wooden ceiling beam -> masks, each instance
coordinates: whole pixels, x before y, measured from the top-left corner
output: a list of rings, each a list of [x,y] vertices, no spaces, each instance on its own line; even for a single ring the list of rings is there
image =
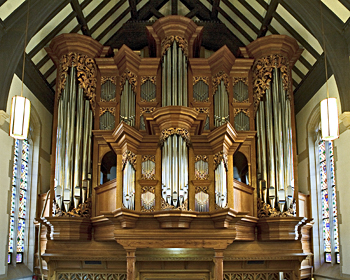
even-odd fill
[[[74,12],[72,12],[58,25],[38,44],[28,53],[28,55],[31,59],[34,56],[47,45],[48,45],[53,38],[73,19],[76,17],[76,13]]]
[[[248,27],[256,33],[260,32],[259,31],[259,29],[248,19],[228,0],[222,0],[225,5],[236,15],[244,22],[245,22]]]
[[[264,19],[265,18],[261,16],[260,13],[257,12],[249,3],[244,0],[238,0],[241,5],[245,7],[248,11],[262,23]]]
[[[76,14],[76,17],[81,27],[81,30],[84,35],[89,36],[91,37],[91,33],[87,24],[87,22],[83,14],[81,6],[79,4],[78,0],[71,0],[71,6],[73,10]]]
[[[100,12],[111,0],[103,0],[96,8],[89,13],[86,17],[87,22],[88,22]]]
[[[159,19],[160,18],[164,17],[164,15],[163,14],[159,12],[159,10],[153,7],[152,7],[150,11],[151,11],[153,15]]]
[[[262,25],[258,33],[258,34],[257,38],[264,37],[266,34],[268,30],[268,28],[276,11],[277,7],[280,2],[280,0],[271,0],[271,1],[270,5],[269,5],[265,16],[262,22]]]
[[[350,9],[350,2],[347,0],[339,0],[339,2],[341,2],[349,11]]]
[[[177,15],[178,13],[178,0],[171,0],[171,14],[173,15]]]
[[[203,4],[198,0],[180,0],[190,11],[196,8],[198,11],[196,15],[200,20],[209,21],[211,20],[211,11]]]
[[[193,8],[195,9],[192,9],[189,13],[185,15],[185,17],[190,18],[192,18],[197,15],[198,12],[199,14],[199,10],[197,8]]]
[[[118,3],[111,8],[97,23],[91,28],[91,32],[92,34],[108,19],[125,3],[126,3],[127,0],[120,0],[122,1],[118,1]],[[130,12],[130,7],[126,10],[129,12]],[[123,12],[125,12],[124,10]]]
[[[218,19],[218,9],[220,5],[220,0],[213,0],[212,7],[211,15],[211,19],[216,20]]]
[[[296,87],[294,91],[295,112],[298,113],[307,103],[319,90],[326,82],[326,78],[324,62],[324,55],[321,55],[317,61],[312,68],[300,83]],[[331,67],[328,64],[328,78],[332,76],[333,74]]]
[[[54,91],[47,81],[43,76],[37,69],[31,60],[27,55],[26,58],[25,64],[24,83],[29,89],[38,99],[49,112],[53,113],[55,92]],[[15,70],[15,74],[22,80],[22,65],[23,57],[18,64]]]
[[[132,20],[136,20],[138,16],[137,9],[137,5],[136,0],[129,0],[129,4],[130,8],[131,18]]]

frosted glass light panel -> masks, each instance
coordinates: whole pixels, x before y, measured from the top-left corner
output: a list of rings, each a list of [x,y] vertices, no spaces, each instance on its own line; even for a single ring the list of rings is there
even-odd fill
[[[180,135],[170,135],[164,142],[162,149],[162,197],[164,205],[163,208],[188,210],[188,153],[186,141]]]
[[[208,194],[205,192],[201,191],[195,194],[195,211],[202,212],[208,212],[209,210],[209,194]]]
[[[229,105],[228,94],[225,87],[224,81],[220,81],[222,82],[218,85],[218,88],[214,96],[214,123],[215,127],[218,127],[224,124],[229,121]]]
[[[234,86],[233,88],[234,92],[234,101],[237,102],[243,103],[244,102],[248,102],[249,100],[248,86],[242,81],[238,81]]]
[[[113,130],[115,127],[115,118],[113,114],[111,112],[107,111],[100,116],[100,130]]]
[[[148,80],[141,84],[141,102],[151,102],[156,101],[156,85],[150,80]]]
[[[135,194],[135,180],[136,172],[132,165],[131,165],[129,161],[128,160],[124,167],[123,174],[123,203],[124,207],[131,210],[135,210],[135,200],[134,202]]]
[[[248,131],[250,128],[249,123],[250,125],[250,120],[246,112],[240,111],[239,113],[235,115],[234,120],[234,126],[236,131]]]
[[[116,86],[111,80],[107,80],[101,84],[101,102],[111,102],[116,101]]]
[[[194,101],[201,102],[208,102],[209,100],[209,86],[203,80],[199,80],[198,82],[194,84],[193,89],[193,97]]]
[[[223,160],[218,164],[218,165],[216,169],[215,170],[215,199],[216,205],[220,208],[225,208],[227,205],[227,172],[226,167]]]

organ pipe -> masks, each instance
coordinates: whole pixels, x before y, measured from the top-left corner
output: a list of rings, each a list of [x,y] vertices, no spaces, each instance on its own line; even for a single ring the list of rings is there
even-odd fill
[[[87,173],[91,173],[90,165],[91,159],[91,147],[92,113],[88,99],[84,101],[84,93],[82,88],[80,88],[76,77],[76,71],[75,67],[71,67],[68,73],[65,86],[58,102],[57,130],[56,149],[55,184],[55,199],[60,209],[63,201],[65,211],[68,212],[73,204],[76,209],[79,203],[85,201],[84,180],[88,179]]]
[[[162,106],[187,106],[188,91],[187,90],[187,60],[182,50],[178,45],[175,40],[163,56],[162,67]]]
[[[215,170],[215,200],[217,205],[221,208],[225,208],[227,205],[227,177],[226,168],[224,163],[223,160],[222,160]]]
[[[271,206],[275,208],[275,201],[277,202],[280,210],[282,212],[286,203],[288,209],[293,199],[293,167],[292,144],[291,104],[284,86],[280,69],[276,68],[272,72],[272,81],[269,88],[265,91],[265,100],[261,100],[258,109],[256,118],[258,142],[257,150],[258,154],[258,171],[261,175],[261,185],[263,196],[263,200],[268,203],[266,195],[263,190],[265,182],[267,182],[269,191],[269,198]]]
[[[222,80],[218,86],[218,89],[214,96],[214,124],[216,127],[220,126],[228,121],[229,117],[229,113],[228,104],[229,104],[228,99],[228,95],[223,81]]]
[[[123,174],[123,203],[126,208],[131,210],[135,210],[134,195],[135,197],[135,174],[136,172],[132,165],[131,165],[129,161],[127,161],[124,167]]]
[[[136,125],[135,124],[136,102],[136,97],[131,85],[128,80],[126,80],[121,97],[120,114],[121,121],[123,121],[129,125],[132,126]]]
[[[188,157],[187,146],[185,140],[181,136],[177,135],[171,135],[164,142],[162,149],[162,196],[165,202],[174,208],[182,207],[188,198]]]

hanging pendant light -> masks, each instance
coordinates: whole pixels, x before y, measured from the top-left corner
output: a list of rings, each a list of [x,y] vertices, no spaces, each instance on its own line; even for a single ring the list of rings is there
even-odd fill
[[[21,94],[20,96],[17,95],[12,98],[11,114],[9,135],[14,138],[22,140],[27,138],[29,129],[30,111],[31,103],[27,98],[23,97],[23,83],[24,79],[25,59],[27,40],[28,27],[29,11],[29,4],[30,0],[28,0],[27,18],[26,25],[25,37],[23,57],[22,81]]]
[[[321,120],[322,140],[329,141],[339,138],[339,126],[338,115],[337,102],[336,98],[329,98],[328,78],[327,59],[325,43],[325,39],[323,22],[322,3],[320,2],[321,19],[322,27],[323,45],[325,64],[326,82],[326,86],[327,98],[321,101],[320,105],[321,113]]]

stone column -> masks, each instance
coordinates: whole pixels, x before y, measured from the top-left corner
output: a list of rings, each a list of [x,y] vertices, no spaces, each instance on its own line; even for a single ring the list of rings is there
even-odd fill
[[[214,262],[215,266],[214,273],[214,279],[217,280],[223,280],[223,262],[224,254],[223,250],[215,250]]]
[[[135,278],[135,269],[136,257],[135,255],[136,249],[131,249],[133,250],[127,250],[127,258],[126,256],[127,262],[127,280],[134,280]]]

